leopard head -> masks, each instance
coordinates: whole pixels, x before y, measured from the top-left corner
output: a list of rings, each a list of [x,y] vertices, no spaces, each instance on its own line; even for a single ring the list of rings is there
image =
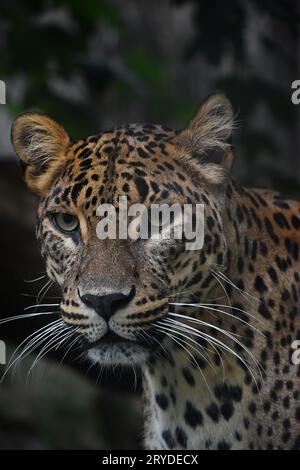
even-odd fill
[[[226,241],[223,234],[222,217],[224,190],[233,158],[230,142],[233,124],[233,115],[230,103],[223,94],[213,94],[203,103],[187,128],[181,131],[173,131],[160,125],[132,124],[119,127],[74,142],[62,127],[47,116],[34,112],[24,113],[15,119],[12,129],[12,142],[24,168],[25,179],[29,187],[38,194],[40,201],[38,210],[37,235],[49,278],[59,284],[62,294],[60,308],[63,321],[74,328],[84,341],[89,357],[96,362],[120,364],[139,363],[147,359],[150,350],[167,338],[155,334],[153,325],[168,314],[170,298],[175,299],[178,294],[184,291],[204,293],[211,288],[210,266],[224,264],[226,255]],[[125,196],[129,207],[141,203],[148,211],[153,204],[204,205],[205,222],[204,246],[199,250],[186,250],[185,239],[164,239],[160,237],[144,239],[98,238],[97,229],[100,220],[98,207],[108,203],[117,209],[121,197]]]

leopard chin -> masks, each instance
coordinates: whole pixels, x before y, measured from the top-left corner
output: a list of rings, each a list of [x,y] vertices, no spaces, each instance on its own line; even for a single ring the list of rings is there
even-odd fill
[[[112,343],[102,343],[98,342],[98,344],[89,348],[87,352],[88,359],[93,363],[108,366],[122,365],[125,366],[140,365],[146,362],[146,361],[149,356],[149,350],[145,347],[130,341],[122,341]]]

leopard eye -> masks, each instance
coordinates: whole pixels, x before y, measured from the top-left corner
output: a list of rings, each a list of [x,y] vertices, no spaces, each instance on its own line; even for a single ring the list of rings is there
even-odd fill
[[[58,229],[59,229],[63,232],[73,232],[77,230],[79,226],[79,221],[77,217],[71,214],[65,213],[54,213],[56,214],[52,214],[52,215],[54,222]]]

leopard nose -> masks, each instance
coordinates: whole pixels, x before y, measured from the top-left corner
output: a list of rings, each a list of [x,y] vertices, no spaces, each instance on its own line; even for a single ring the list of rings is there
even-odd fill
[[[105,295],[101,295],[85,294],[81,296],[81,299],[84,304],[90,308],[94,309],[100,316],[107,320],[119,309],[126,306],[134,296],[135,288],[134,290],[134,286],[127,295],[122,293],[112,293]]]

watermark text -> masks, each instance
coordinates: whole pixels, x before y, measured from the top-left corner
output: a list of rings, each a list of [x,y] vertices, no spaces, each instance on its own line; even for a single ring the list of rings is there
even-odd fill
[[[145,240],[149,239],[153,241],[158,240],[176,240],[185,239],[185,250],[198,250],[203,247],[204,239],[204,204],[182,204],[175,203],[170,205],[165,203],[159,204],[152,204],[148,207],[140,203],[136,203],[128,206],[127,196],[120,196],[118,200],[118,207],[108,203],[102,204],[98,207],[96,213],[100,220],[97,225],[96,232],[98,239],[103,240],[107,239],[136,240],[140,239]]]
[[[4,341],[0,340],[0,365],[5,365],[6,363],[6,345]]]
[[[6,104],[6,85],[4,81],[2,80],[0,80],[0,104]]]

